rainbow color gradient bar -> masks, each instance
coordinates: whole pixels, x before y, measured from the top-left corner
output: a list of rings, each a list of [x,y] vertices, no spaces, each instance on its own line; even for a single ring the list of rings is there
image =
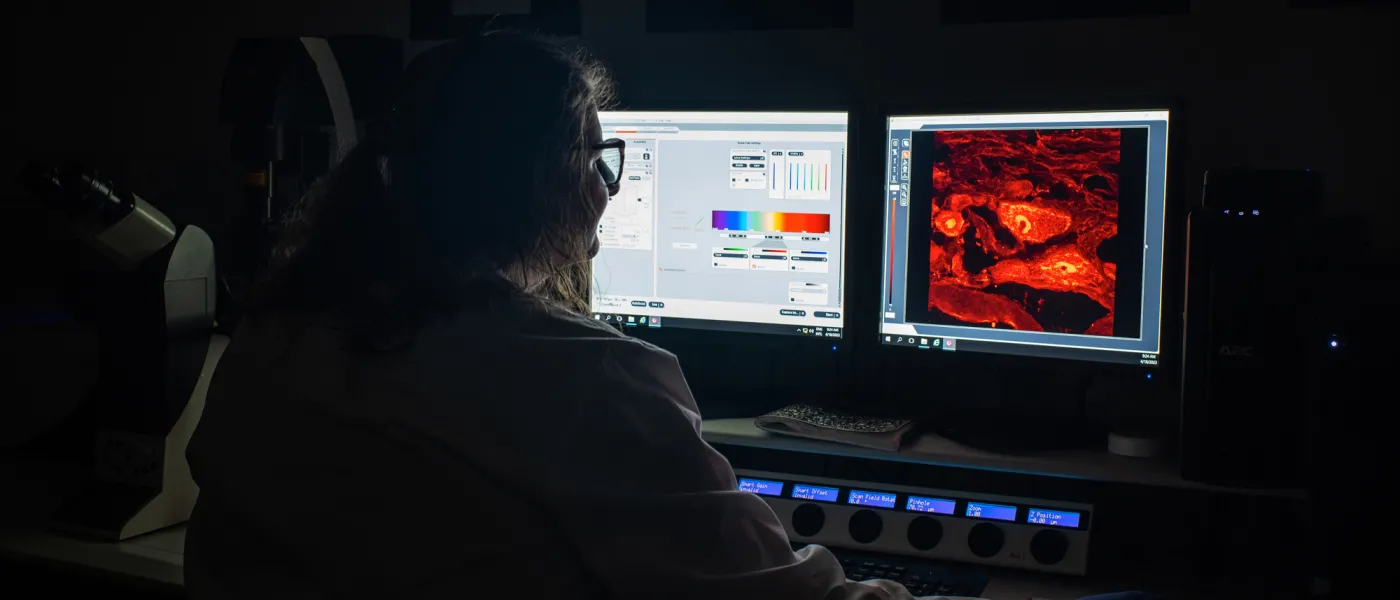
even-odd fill
[[[830,215],[825,214],[741,211],[712,211],[712,228],[719,230],[777,232],[788,233],[830,233]]]

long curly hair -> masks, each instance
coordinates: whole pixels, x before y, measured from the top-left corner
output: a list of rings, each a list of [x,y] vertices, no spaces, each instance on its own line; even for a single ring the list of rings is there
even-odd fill
[[[290,211],[267,271],[251,296],[251,314],[289,310],[332,313],[369,339],[410,336],[426,323],[473,307],[484,308],[513,294],[540,296],[581,314],[588,311],[590,272],[587,258],[598,210],[587,198],[585,174],[592,168],[589,126],[594,112],[611,104],[612,85],[604,69],[581,53],[542,37],[499,32],[460,38],[425,51],[411,62],[400,83],[392,116],[354,148]],[[501,274],[506,268],[544,275],[544,282],[525,291]]]

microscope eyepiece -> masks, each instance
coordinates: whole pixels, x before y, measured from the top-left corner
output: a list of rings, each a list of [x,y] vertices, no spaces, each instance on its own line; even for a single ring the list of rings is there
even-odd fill
[[[175,239],[176,229],[168,217],[133,193],[124,191],[73,164],[58,169],[36,162],[28,165],[19,176],[20,182],[29,192],[66,216],[79,236],[124,268],[132,268]]]
[[[59,169],[35,162],[29,164],[20,175],[20,181],[27,191],[46,202],[50,207],[68,213],[70,217],[93,221],[100,227],[110,226],[126,217],[136,205],[136,197],[131,194],[118,192],[112,184],[84,171],[81,167],[71,164]]]

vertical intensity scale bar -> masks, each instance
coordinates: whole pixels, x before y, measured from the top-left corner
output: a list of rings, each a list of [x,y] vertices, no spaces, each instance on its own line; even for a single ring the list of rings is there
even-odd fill
[[[891,200],[889,239],[888,274],[886,298],[888,304],[892,309],[893,301],[893,275],[895,251],[896,220],[897,216],[898,200],[897,196]]]

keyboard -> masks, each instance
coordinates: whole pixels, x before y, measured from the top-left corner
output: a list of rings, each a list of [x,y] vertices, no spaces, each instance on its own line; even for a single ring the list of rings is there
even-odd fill
[[[967,566],[894,555],[853,551],[837,548],[828,548],[838,559],[844,568],[847,578],[857,581],[876,579],[891,580],[902,584],[915,596],[957,596],[980,597],[989,582],[989,576],[986,572]]]

